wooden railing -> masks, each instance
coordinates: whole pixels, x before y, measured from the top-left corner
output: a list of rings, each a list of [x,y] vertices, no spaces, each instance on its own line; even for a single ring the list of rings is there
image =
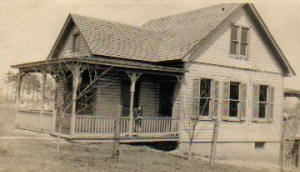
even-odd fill
[[[52,131],[53,125],[54,119],[53,121],[52,113],[50,112],[44,112],[41,114],[39,110],[19,110],[17,113],[16,119],[16,123],[19,128],[27,129],[31,130],[40,131]]]
[[[178,134],[178,125],[179,119],[174,117],[145,117],[140,120],[134,119],[132,120],[128,117],[121,117],[120,122],[120,130],[121,136],[126,136],[130,135],[137,136],[145,136],[143,135],[151,136],[155,135],[174,134]],[[77,115],[75,122],[75,135],[80,136],[112,136],[114,127],[114,118],[110,117],[93,116]],[[133,125],[130,125],[130,121],[132,121]],[[129,126],[132,126],[132,130],[130,130]],[[132,133],[129,132],[132,131]]]

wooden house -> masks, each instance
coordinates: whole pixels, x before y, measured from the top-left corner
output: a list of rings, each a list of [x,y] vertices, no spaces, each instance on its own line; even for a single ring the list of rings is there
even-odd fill
[[[122,104],[121,133],[121,141],[126,142],[135,141],[178,141],[180,150],[187,150],[188,138],[181,119],[187,114],[199,116],[199,128],[204,125],[208,128],[212,127],[214,118],[220,120],[220,127],[217,146],[217,156],[219,157],[261,161],[278,162],[280,147],[281,126],[284,94],[284,78],[296,75],[253,4],[221,4],[149,21],[142,26],[134,26],[73,14],[69,15],[47,59],[43,61],[14,65],[20,72],[45,71],[46,66],[57,66],[62,63],[72,66],[79,63],[84,66],[94,67],[101,71],[111,68],[110,72],[119,71],[109,87],[102,87],[102,81],[97,82],[98,88],[93,93],[96,98],[93,108],[89,114],[76,114],[76,101],[72,103],[72,107],[65,126],[65,135],[70,139],[110,139],[112,135],[112,126],[113,116],[117,114],[117,105]],[[41,118],[37,115],[19,110],[17,117],[18,124],[24,128],[30,126],[33,121],[36,127],[55,132],[55,116],[48,115]],[[199,136],[195,138],[193,148],[195,153],[210,154],[211,131],[199,129]],[[144,108],[143,118],[140,131],[133,130],[136,120],[132,120],[134,108],[142,104]],[[76,84],[79,79],[83,80],[82,68],[78,66],[72,70],[73,92],[77,93]],[[47,119],[47,124],[38,125]]]

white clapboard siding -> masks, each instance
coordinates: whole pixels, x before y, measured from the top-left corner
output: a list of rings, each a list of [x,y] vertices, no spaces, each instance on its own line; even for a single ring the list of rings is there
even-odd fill
[[[95,109],[95,114],[96,116],[100,116],[104,114],[109,115],[113,115],[117,113],[116,110],[116,105],[120,104],[121,94],[121,81],[117,78],[112,78],[114,79],[101,81],[98,84],[97,96],[96,100]]]
[[[139,104],[144,106],[144,110],[143,115],[146,116],[157,116],[158,113],[159,115],[159,90],[160,92],[159,84],[153,81],[149,80],[142,80],[140,90],[139,100],[140,100]]]

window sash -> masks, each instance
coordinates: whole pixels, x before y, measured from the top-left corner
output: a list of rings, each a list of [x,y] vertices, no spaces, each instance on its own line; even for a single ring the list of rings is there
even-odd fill
[[[199,78],[198,92],[199,96],[198,103],[198,111],[197,116],[198,114],[200,118],[198,119],[203,120],[210,120],[217,116],[218,111],[219,93],[219,81],[213,80],[215,79],[205,78],[201,78],[200,80]],[[209,89],[210,93],[208,94],[203,94],[201,93],[204,85],[202,83],[205,79],[210,80],[210,89],[204,88],[204,91],[208,91]],[[204,106],[203,104],[203,100],[207,101]],[[204,110],[201,106],[201,105],[206,107],[203,108],[208,108]],[[200,112],[202,111],[205,111],[205,113]],[[202,89],[201,86],[201,82],[202,84]],[[202,100],[202,104],[201,102]]]
[[[257,85],[258,89],[255,91],[257,91],[257,95],[254,99],[253,105],[254,107],[257,106],[257,112],[254,111],[253,113],[257,113],[257,116],[254,115],[253,121],[256,122],[272,122],[274,110],[273,111],[274,105],[274,104],[272,101],[273,98],[274,100],[274,87],[268,85],[267,84],[266,95],[266,100],[260,100],[260,96],[261,86],[266,86],[266,85]],[[262,114],[261,110],[264,110],[264,117],[262,117],[261,112]]]
[[[247,85],[240,82],[236,82],[238,83],[238,99],[234,99],[230,98],[230,81],[225,81],[227,82],[224,82],[223,94],[224,94],[222,106],[223,114],[222,118],[223,120],[234,121],[240,121],[245,120],[246,109],[246,105],[245,104],[247,95],[242,95],[243,93],[247,94],[247,86],[244,85]],[[237,109],[237,116],[230,116],[231,109],[230,108],[230,104],[232,103],[236,103]],[[242,110],[245,111],[245,112],[242,112]],[[241,104],[244,103],[244,105]],[[234,84],[236,84],[235,82]],[[242,107],[243,106],[245,107]]]
[[[248,27],[244,27],[240,26],[232,25],[231,29],[230,48],[230,54],[236,56],[237,59],[247,59],[248,49],[248,45],[249,29]]]

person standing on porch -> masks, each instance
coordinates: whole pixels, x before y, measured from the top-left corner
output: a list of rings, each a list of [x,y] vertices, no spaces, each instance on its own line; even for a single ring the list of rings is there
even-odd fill
[[[141,131],[140,130],[141,126],[143,117],[142,118],[143,112],[143,105],[141,105],[136,108],[134,110],[135,126],[135,132]]]

